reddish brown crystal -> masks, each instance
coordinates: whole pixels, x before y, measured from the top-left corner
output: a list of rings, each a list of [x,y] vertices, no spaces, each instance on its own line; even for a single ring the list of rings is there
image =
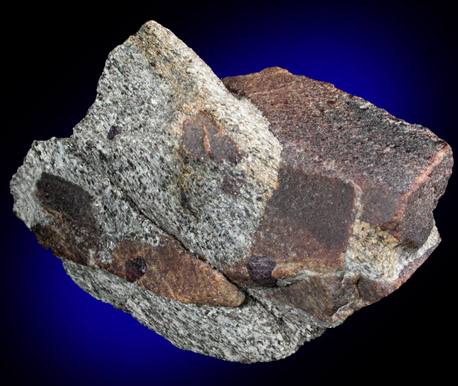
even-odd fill
[[[334,88],[331,84],[316,81],[303,76],[296,76],[280,68],[269,68],[258,73],[223,79],[226,86],[235,94],[249,98],[263,113],[271,123],[271,128],[284,147],[282,155],[282,165],[307,174],[334,174],[341,178],[356,182],[363,190],[363,220],[389,230],[403,241],[421,245],[429,234],[432,226],[432,216],[431,209],[445,189],[452,162],[452,153],[450,147],[426,128],[416,125],[410,125],[371,105],[361,99]],[[410,230],[416,226],[416,233]]]
[[[88,258],[96,252],[100,234],[92,210],[92,198],[88,192],[76,185],[57,176],[47,173],[43,173],[36,186],[36,195],[49,219],[53,219],[48,225],[36,224],[32,229],[40,243],[46,248],[52,248],[54,254],[82,264],[87,264]]]
[[[257,106],[270,123],[270,128],[283,146],[277,189],[267,204],[264,216],[255,234],[251,255],[266,257],[276,263],[271,276],[277,278],[293,277],[305,270],[316,273],[330,274],[342,270],[355,219],[380,232],[391,235],[392,242],[419,248],[430,235],[434,223],[432,212],[445,189],[453,161],[450,147],[427,129],[418,125],[410,125],[359,98],[339,90],[330,84],[294,75],[280,68],[269,68],[258,73],[222,79],[226,86],[235,96],[247,98]],[[320,319],[331,317],[338,297],[328,279],[316,275],[284,288],[271,289],[268,296],[292,306],[303,309]],[[422,257],[404,269],[400,277],[392,282],[355,278],[351,292],[358,299],[367,304],[377,300],[391,292],[407,279],[431,251],[425,251]],[[246,268],[250,260],[249,256],[245,262],[227,268],[226,274],[239,284],[257,287]],[[334,278],[341,288],[342,282],[335,276],[326,276]]]
[[[158,246],[153,246],[149,244],[131,240],[122,241],[112,253],[112,263],[104,268],[110,272],[124,278],[158,294],[186,303],[227,306],[239,306],[244,300],[244,295],[220,273],[212,269],[209,265],[183,249],[179,243],[169,236],[162,236]]]
[[[225,160],[232,164],[237,164],[242,156],[235,142],[229,136],[225,135],[223,131],[209,115],[203,112],[199,112],[193,117],[185,122],[183,128],[182,149],[193,157],[199,160],[204,160],[211,159],[219,163]]]

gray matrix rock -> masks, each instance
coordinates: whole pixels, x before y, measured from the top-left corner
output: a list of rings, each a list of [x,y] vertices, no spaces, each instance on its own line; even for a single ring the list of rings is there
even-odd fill
[[[434,250],[440,239],[431,214],[446,187],[453,163],[451,148],[425,127],[409,124],[362,100],[326,84],[275,67],[248,75],[219,80],[202,60],[167,29],[151,21],[110,53],[97,88],[97,98],[70,138],[35,141],[11,182],[15,213],[35,234],[39,242],[63,261],[64,267],[75,283],[94,297],[132,314],[137,320],[181,348],[232,361],[246,362],[271,361],[293,354],[303,343],[321,335],[325,329],[341,324],[354,311],[376,301],[398,288]]]

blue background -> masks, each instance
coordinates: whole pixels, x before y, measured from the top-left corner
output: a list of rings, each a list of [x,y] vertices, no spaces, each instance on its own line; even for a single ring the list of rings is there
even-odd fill
[[[199,55],[221,77],[255,72],[270,66],[284,67],[293,73],[332,83],[338,88],[363,98],[409,122],[423,124],[457,149],[456,119],[457,113],[457,30],[452,11],[444,4],[425,5],[404,2],[371,4],[348,2],[265,2],[257,4],[246,2],[239,3],[195,3],[141,6],[134,3],[111,4],[106,12],[69,5],[49,7],[13,8],[3,15],[2,38],[4,110],[2,114],[1,247],[1,347],[3,354],[0,373],[6,384],[91,385],[152,385],[199,384],[240,385],[285,383],[298,384],[337,381],[409,381],[422,380],[431,375],[439,385],[453,373],[455,363],[448,349],[456,343],[454,310],[456,302],[455,273],[457,250],[456,244],[457,178],[453,177],[435,212],[443,242],[405,285],[385,299],[354,314],[343,325],[327,331],[322,337],[306,344],[295,354],[281,361],[248,365],[227,362],[180,350],[121,311],[96,300],[77,287],[65,273],[59,260],[39,246],[34,236],[13,213],[8,184],[34,139],[70,136],[73,127],[85,114],[95,97],[96,85],[108,53],[148,20],[153,19],[170,29]]]

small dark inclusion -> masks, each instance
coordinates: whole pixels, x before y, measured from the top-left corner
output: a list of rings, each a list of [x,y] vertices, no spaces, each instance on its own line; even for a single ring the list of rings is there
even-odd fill
[[[116,126],[111,126],[109,131],[107,135],[107,139],[109,140],[113,140],[117,135],[121,134],[122,131],[121,128],[120,128]]]
[[[222,188],[223,192],[235,196],[239,196],[241,192],[241,190],[245,184],[245,180],[242,175],[242,177],[235,176],[229,172],[225,172],[224,176],[221,188]],[[262,196],[261,199],[262,201]]]
[[[261,286],[268,287],[275,286],[277,280],[271,276],[272,272],[276,265],[276,264],[272,259],[261,256],[252,256],[248,262],[247,267],[250,277],[253,281],[255,283]]]
[[[142,257],[138,257],[138,258],[131,260],[127,261],[125,265],[125,271],[126,277],[129,282],[133,282],[137,280],[143,276],[146,273],[147,269],[146,263],[144,259]]]

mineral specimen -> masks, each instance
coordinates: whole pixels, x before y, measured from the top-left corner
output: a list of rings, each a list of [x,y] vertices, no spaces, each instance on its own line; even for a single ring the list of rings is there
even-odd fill
[[[354,311],[376,301],[398,288],[432,252],[440,241],[432,214],[439,197],[444,193],[453,163],[451,148],[424,127],[406,123],[367,102],[324,83],[298,76],[279,68],[269,68],[259,73],[219,80],[205,64],[169,30],[151,21],[110,53],[98,85],[96,100],[70,138],[35,141],[11,182],[15,212],[35,234],[39,242],[63,260],[64,268],[77,284],[98,299],[122,309],[181,348],[232,361],[248,362],[269,361],[286,357],[327,328],[341,324]]]

